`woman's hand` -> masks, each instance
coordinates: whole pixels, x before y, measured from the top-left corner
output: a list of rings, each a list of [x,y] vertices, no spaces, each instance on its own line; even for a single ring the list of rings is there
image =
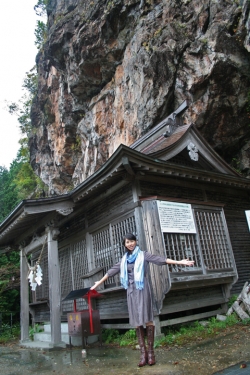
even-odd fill
[[[97,286],[98,288],[99,282],[98,280],[96,283],[95,281],[95,283],[90,289],[90,290],[94,290]]]
[[[95,282],[95,284],[89,289],[92,290],[93,290],[103,283],[105,281],[108,279],[108,274],[107,274],[100,280]]]
[[[186,259],[182,259],[184,260],[181,260],[179,264],[180,264],[188,266],[193,266],[194,265],[194,261],[192,260]]]

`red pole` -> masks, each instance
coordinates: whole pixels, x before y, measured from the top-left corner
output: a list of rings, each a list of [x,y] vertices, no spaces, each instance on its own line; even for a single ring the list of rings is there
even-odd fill
[[[91,303],[91,299],[90,292],[88,292],[88,305],[89,309],[90,325],[90,333],[94,333],[93,324],[92,310]]]
[[[74,307],[74,312],[77,312],[76,305],[76,300],[74,300],[73,309]]]

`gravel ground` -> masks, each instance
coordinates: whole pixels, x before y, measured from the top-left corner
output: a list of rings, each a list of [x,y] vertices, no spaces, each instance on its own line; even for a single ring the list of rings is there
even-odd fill
[[[157,362],[155,366],[146,366],[142,368],[137,367],[139,356],[139,352],[130,348],[120,348],[104,345],[100,347],[95,346],[87,348],[87,357],[82,359],[81,348],[65,349],[58,351],[51,351],[35,350],[21,348],[17,342],[15,342],[0,346],[0,375],[83,375],[121,375],[148,374],[155,375],[159,374],[176,375],[210,375],[215,374],[250,375],[250,326],[236,326],[227,329],[212,338],[189,343],[182,346],[162,347],[156,349],[156,358]]]

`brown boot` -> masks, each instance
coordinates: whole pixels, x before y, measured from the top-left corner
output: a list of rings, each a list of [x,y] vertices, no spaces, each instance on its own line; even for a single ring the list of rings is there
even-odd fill
[[[144,334],[144,330],[143,326],[141,326],[136,328],[136,332],[141,353],[139,365],[137,366],[141,367],[145,366],[147,364],[147,360],[148,356],[146,348]]]
[[[147,333],[148,351],[148,363],[149,365],[153,365],[157,362],[155,361],[154,348],[154,335],[155,327],[152,325],[150,325],[146,327]]]

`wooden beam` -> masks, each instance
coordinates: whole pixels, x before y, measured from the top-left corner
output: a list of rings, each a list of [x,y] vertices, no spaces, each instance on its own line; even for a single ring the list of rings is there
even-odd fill
[[[58,254],[58,243],[55,239],[55,228],[49,227],[47,231],[48,239],[48,260],[49,282],[49,290],[50,312],[51,336],[51,343],[56,345],[57,344],[61,344],[61,302],[60,279],[59,259]]]
[[[24,212],[28,214],[42,213],[47,212],[56,211],[67,210],[74,207],[74,202],[70,201],[64,201],[62,202],[56,202],[49,204],[43,204],[28,206],[24,207]]]
[[[125,169],[129,175],[134,176],[135,174],[135,173],[129,161],[128,157],[123,157],[122,160],[123,165]]]
[[[45,239],[47,236],[47,234],[44,234],[44,235],[40,237],[34,241],[32,242],[31,240],[31,243],[24,248],[24,251],[26,255],[32,252],[36,249],[40,247],[44,244]]]
[[[216,310],[198,314],[195,314],[183,317],[172,319],[161,321],[160,324],[161,327],[167,326],[174,325],[186,322],[199,320],[202,319],[209,317],[215,316],[218,314],[222,313],[223,309],[221,308]]]
[[[101,327],[107,329],[131,329],[135,327],[133,327],[129,324],[123,323],[119,323],[121,324],[101,324]]]
[[[21,309],[20,313],[21,327],[21,343],[24,342],[30,341],[29,334],[29,286],[27,277],[28,273],[28,266],[24,255],[21,250],[20,253],[20,272],[21,276],[20,279]]]
[[[37,225],[37,222],[33,222],[35,223],[29,227],[21,236],[15,239],[15,243],[13,244],[20,244],[35,233],[39,227],[41,228],[43,227],[55,217],[57,213],[54,211],[47,214],[42,218],[39,221],[39,225]]]

